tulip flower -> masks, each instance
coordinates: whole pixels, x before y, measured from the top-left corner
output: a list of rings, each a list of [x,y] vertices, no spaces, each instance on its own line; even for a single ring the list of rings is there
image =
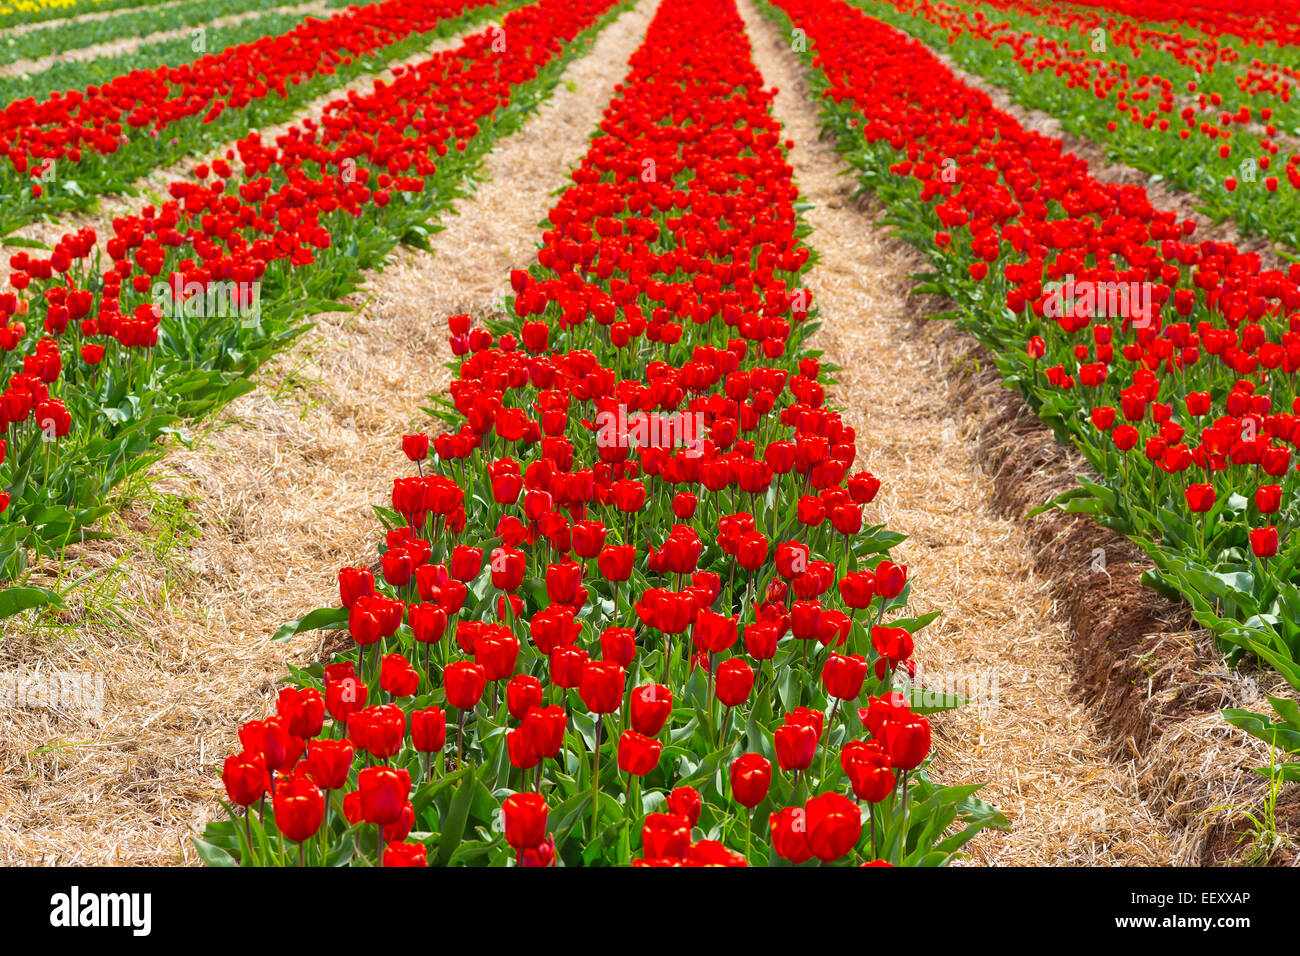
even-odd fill
[[[688,786],[680,786],[671,791],[666,800],[666,805],[671,813],[679,815],[685,819],[688,827],[693,827],[698,820],[702,809],[702,800],[697,790]]]
[[[1261,514],[1273,514],[1279,509],[1281,500],[1281,487],[1277,485],[1265,485],[1258,488],[1255,494],[1255,504]]]
[[[736,758],[732,763],[730,769],[730,777],[733,799],[748,809],[754,809],[767,795],[771,781],[771,765],[767,759],[756,753],[746,753]]]
[[[1278,553],[1279,545],[1279,540],[1277,528],[1273,526],[1258,529],[1252,529],[1249,534],[1252,551],[1259,558],[1264,559],[1272,557]]]
[[[397,654],[389,654],[382,659],[380,682],[381,689],[394,697],[406,697],[415,694],[419,686],[419,675],[403,655]]]
[[[431,707],[412,712],[410,716],[412,744],[415,750],[424,753],[434,753],[442,750],[446,744],[447,721],[445,712],[439,707]]]
[[[753,669],[740,658],[730,658],[719,667],[716,679],[716,695],[726,708],[734,708],[747,701],[753,688],[755,675]]]
[[[518,589],[522,582],[525,571],[525,556],[523,552],[513,548],[503,546],[494,549],[491,554],[490,564],[492,586],[507,593]]]
[[[662,742],[633,730],[628,730],[620,737],[618,745],[618,764],[620,771],[636,776],[643,776],[656,768],[663,748]]]
[[[840,757],[842,767],[849,778],[851,787],[858,798],[873,803],[882,802],[892,791],[897,778],[891,768],[888,755],[880,745],[873,741],[851,741],[843,747]]]
[[[883,744],[893,766],[906,771],[916,769],[929,753],[931,738],[929,722],[922,716],[913,715],[905,719],[891,722],[884,726]]]
[[[774,741],[778,762],[784,771],[801,771],[807,769],[811,764],[817,748],[818,736],[816,728],[807,724],[786,724],[777,728],[774,733]]]
[[[538,679],[529,675],[519,674],[510,679],[507,685],[506,695],[508,712],[515,720],[522,720],[531,709],[542,706],[543,696],[543,687]]]
[[[458,545],[453,548],[450,563],[450,575],[457,580],[466,583],[473,581],[481,571],[482,565],[482,549],[463,545]]]
[[[563,708],[556,705],[546,707],[532,709],[523,718],[519,729],[529,751],[541,759],[550,759],[555,757],[562,748],[567,719]]]
[[[507,843],[516,850],[517,854],[540,845],[546,837],[548,810],[546,800],[538,793],[516,793],[506,798],[502,806],[505,837]]]
[[[784,808],[770,816],[769,823],[773,848],[778,855],[796,865],[807,861],[813,857],[813,851],[808,841],[806,812],[804,808]]]
[[[620,707],[623,695],[625,670],[614,661],[589,661],[584,667],[578,689],[583,702],[592,713],[599,714],[613,713]]]
[[[306,775],[296,773],[281,779],[275,791],[273,804],[276,826],[285,837],[299,844],[300,865],[302,861],[302,843],[316,834],[324,818],[325,807],[324,796],[320,788]]]
[[[630,577],[637,549],[632,545],[608,545],[601,550],[598,560],[598,567],[601,574],[605,579],[611,582],[624,582]]]
[[[368,569],[348,568],[340,569],[338,577],[342,606],[350,610],[359,597],[368,596],[375,594],[375,583],[373,575]]]
[[[633,728],[642,734],[651,737],[657,735],[662,729],[672,712],[673,696],[669,688],[661,684],[653,684],[634,688],[630,697],[630,721]]]
[[[290,735],[306,739],[314,738],[321,732],[326,708],[324,700],[315,688],[303,688],[285,687],[280,690],[277,700],[277,714],[287,721],[287,728]]]
[[[824,862],[832,862],[841,858],[855,847],[862,834],[861,816],[857,805],[840,793],[830,792],[813,797],[806,804],[807,846],[811,853]]]
[[[387,867],[428,867],[428,850],[420,843],[394,842],[387,845],[384,851],[382,866]]]
[[[468,710],[477,705],[486,686],[487,676],[485,669],[477,663],[461,661],[449,665],[444,671],[444,684],[448,704],[461,710]]]
[[[382,767],[368,767],[360,771],[358,777],[358,788],[361,818],[367,822],[383,826],[396,822],[400,817],[407,801],[410,789],[410,776],[405,770]]]
[[[384,760],[397,754],[402,745],[405,732],[406,716],[402,709],[394,704],[372,706],[349,715],[347,727],[349,738],[354,746]]]
[[[675,813],[654,813],[646,816],[642,828],[643,855],[646,859],[663,860],[681,860],[689,854],[691,842],[691,825],[686,818]]]
[[[890,561],[886,560],[880,562],[875,569],[875,594],[885,600],[891,600],[901,594],[906,582],[907,567],[897,565]]]
[[[227,757],[223,767],[222,780],[231,802],[237,805],[247,807],[262,797],[268,786],[267,770],[263,756],[259,753],[250,753],[246,751]]]
[[[317,784],[325,791],[340,789],[345,786],[354,760],[354,750],[350,743],[345,740],[320,740],[313,743],[305,760],[307,772]]]
[[[630,666],[636,655],[635,632],[629,628],[609,627],[602,632],[600,640],[602,657],[607,660],[611,660],[626,668]]]
[[[854,700],[860,695],[867,672],[867,661],[858,655],[844,656],[832,653],[827,659],[822,669],[822,682],[828,696],[836,699],[836,707],[839,700]]]

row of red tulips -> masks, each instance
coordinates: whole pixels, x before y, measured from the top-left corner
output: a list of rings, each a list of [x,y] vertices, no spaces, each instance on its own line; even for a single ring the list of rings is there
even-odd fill
[[[91,208],[103,194],[129,192],[141,176],[234,139],[250,130],[282,123],[309,102],[361,74],[420,51],[434,39],[514,3],[495,4],[490,0],[384,0],[342,10],[324,19],[310,17],[289,31],[237,44],[174,66],[127,70],[106,82],[13,100],[0,111],[0,229],[5,233],[38,218]],[[145,60],[150,54],[147,46],[133,55]]]
[[[612,15],[613,0],[546,1],[510,12],[500,24],[467,37],[458,47],[427,58],[369,92],[337,99],[318,120],[305,120],[269,144],[256,133],[167,189],[168,201],[113,220],[113,235],[102,242],[88,229],[65,235],[48,257],[21,251],[12,257],[14,291],[0,295],[1,372],[7,385],[0,406],[8,455],[0,451],[0,508],[8,508],[0,528],[0,578],[20,580],[31,553],[61,555],[68,542],[91,534],[112,489],[161,453],[154,440],[179,420],[203,414],[252,387],[248,373],[303,329],[302,318],[354,288],[361,270],[379,265],[399,240],[419,245],[495,140],[514,130],[553,86],[565,64]],[[47,589],[23,587],[0,592],[0,615],[58,599]]]
[[[1263,235],[1300,250],[1300,152],[1283,153],[1287,132],[1300,123],[1300,100],[1291,102],[1300,67],[1256,61],[1254,66],[1239,64],[1241,53],[1225,43],[1209,50],[1161,30],[1118,33],[1108,42],[1098,42],[1101,18],[1073,15],[1057,19],[1030,0],[1001,0],[996,22],[978,5],[962,0],[864,0],[867,11],[946,52],[961,66],[1008,90],[1020,104],[1056,115],[1068,132],[1101,142],[1119,159],[1196,195],[1215,218],[1232,217],[1244,234]],[[1300,64],[1300,51],[1291,50],[1291,58]]]
[[[512,274],[511,314],[475,326],[467,314],[450,317],[451,346],[460,359],[436,436],[408,435],[402,446],[416,474],[394,480],[384,545],[375,567],[340,571],[340,608],[321,608],[281,632],[346,626],[352,644],[328,662],[293,672],[272,716],[245,724],[224,772],[230,818],[207,826],[198,847],[210,863],[542,865],[944,864],[979,828],[1006,822],[967,788],[938,787],[925,772],[932,731],[910,694],[914,632],[928,620],[903,618],[908,572],[887,557],[898,536],[862,521],[880,482],[855,466],[855,433],[824,401],[828,372],[807,348],[810,296],[797,282],[808,263],[789,164],[733,0],[664,0],[585,158],[549,216],[535,267]]]
[[[1068,511],[1089,513],[1144,545],[1159,566],[1148,582],[1189,600],[1199,621],[1222,638],[1234,657],[1251,650],[1300,686],[1300,595],[1294,578],[1300,540],[1294,533],[1298,479],[1293,459],[1299,408],[1294,377],[1300,358],[1300,265],[1286,273],[1262,269],[1259,258],[1224,243],[1188,241],[1194,226],[1153,207],[1141,187],[1104,185],[1056,140],[1026,130],[982,93],[963,84],[924,46],[839,0],[775,0],[769,11],[788,26],[807,30],[814,84],[822,98],[826,126],[840,137],[863,183],[887,203],[904,236],[928,253],[934,271],[927,286],[955,302],[954,315],[991,350],[1006,381],[1021,390],[1040,417],[1083,451],[1100,476],[1059,502]],[[1233,712],[1229,719],[1264,738],[1300,742],[1300,715],[1292,701],[1273,701],[1279,719]]]
[[[1274,43],[1300,46],[1300,4],[1293,0],[1177,0],[1073,0],[1072,5],[1088,7],[1137,19],[1168,22],[1213,38],[1233,36],[1254,44]]]

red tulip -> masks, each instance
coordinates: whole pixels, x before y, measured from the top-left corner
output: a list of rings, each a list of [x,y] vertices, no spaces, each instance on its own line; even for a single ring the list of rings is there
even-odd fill
[[[368,596],[375,594],[375,583],[373,575],[368,569],[362,569],[348,567],[340,570],[338,578],[342,605],[350,610],[359,597]]]
[[[355,676],[349,661],[346,672],[339,672],[332,676],[326,668],[325,701],[327,710],[336,721],[346,724],[349,715],[363,708],[366,704],[369,688]]]
[[[867,673],[867,661],[859,655],[844,656],[832,653],[824,664],[821,677],[824,688],[829,696],[843,700],[852,700],[857,698],[861,692]]]
[[[550,655],[550,681],[561,688],[569,689],[578,687],[581,683],[588,661],[587,652],[575,646],[560,646],[553,649]]]
[[[475,642],[474,651],[475,663],[482,667],[486,680],[497,681],[505,678],[514,673],[520,647],[519,641],[508,631],[493,625],[491,630],[480,635]]]
[[[590,712],[597,714],[611,713],[619,709],[623,695],[625,675],[624,669],[616,663],[603,661],[598,662],[590,661],[585,666],[579,686],[579,695]]]
[[[525,571],[525,556],[523,552],[513,548],[503,546],[493,549],[490,560],[491,580],[494,587],[500,590],[511,592],[517,589],[521,585]]]
[[[395,755],[401,748],[405,732],[406,715],[400,707],[394,704],[372,706],[352,714],[348,718],[347,728],[349,738],[356,747],[382,759]]]
[[[838,582],[839,591],[846,606],[855,609],[863,609],[869,607],[875,595],[875,576],[868,571],[846,573]]]
[[[550,759],[555,757],[561,749],[567,724],[567,719],[563,708],[557,705],[542,708],[535,708],[529,711],[522,720],[520,730],[529,751],[541,759]]]
[[[730,777],[733,800],[751,810],[764,800],[770,788],[772,769],[769,761],[758,753],[747,753],[735,758],[730,767]]]
[[[1273,514],[1279,509],[1281,500],[1281,487],[1277,485],[1265,485],[1258,488],[1255,495],[1256,508],[1263,514]]]
[[[774,657],[780,634],[775,624],[761,621],[746,627],[744,634],[744,640],[747,652],[750,656],[759,661],[768,660]]]
[[[443,679],[448,704],[461,710],[467,710],[476,706],[481,698],[486,685],[487,676],[483,667],[473,662],[459,661],[448,665],[444,670]]]
[[[787,724],[777,728],[774,734],[774,742],[779,764],[783,770],[804,770],[810,766],[815,755],[819,736],[816,728],[807,724]]]
[[[358,787],[361,818],[370,823],[384,826],[396,822],[401,816],[410,792],[410,776],[405,770],[382,767],[367,767],[358,773]]]
[[[1186,502],[1190,510],[1195,513],[1204,513],[1210,511],[1216,502],[1216,495],[1215,488],[1208,484],[1195,484],[1188,487],[1185,493]]]
[[[282,777],[275,789],[273,803],[276,825],[284,836],[295,842],[301,843],[316,834],[323,820],[325,811],[324,796],[320,788],[308,777],[302,774],[294,774],[287,777]]]
[[[506,798],[502,806],[506,842],[517,851],[531,849],[541,844],[546,836],[548,809],[545,799],[539,793],[516,793]]]
[[[414,695],[419,688],[420,676],[402,654],[389,654],[384,657],[381,664],[380,687],[394,697],[404,697]]]
[[[347,782],[354,758],[354,750],[350,743],[345,740],[318,740],[312,744],[305,761],[307,772],[318,785],[325,790],[341,789]]]
[[[390,842],[385,846],[383,860],[383,867],[428,867],[427,848],[420,843],[397,842]]]
[[[573,604],[582,581],[582,565],[572,561],[567,561],[561,564],[548,564],[545,579],[548,598],[553,602],[565,604]]]
[[[428,644],[440,642],[444,634],[447,622],[447,614],[439,605],[431,603],[418,603],[408,605],[407,611],[408,621],[414,637],[417,642]]]
[[[719,666],[715,681],[717,698],[727,707],[736,707],[748,700],[753,687],[755,676],[753,669],[740,658],[730,658]]]
[[[1267,558],[1275,556],[1279,549],[1279,540],[1277,528],[1273,525],[1258,529],[1252,529],[1249,534],[1252,551],[1258,558]]]
[[[804,808],[785,808],[770,815],[769,823],[774,851],[783,858],[797,865],[812,858],[813,852],[808,840],[806,812]]]
[[[735,557],[738,564],[747,571],[755,571],[766,562],[768,550],[768,543],[766,538],[761,532],[751,531],[743,534],[738,538]]]
[[[604,547],[607,534],[607,530],[604,525],[597,521],[589,520],[575,522],[571,529],[573,549],[578,556],[584,559],[588,559],[598,556]]]
[[[882,801],[891,793],[896,781],[896,775],[892,772],[888,756],[877,742],[851,741],[843,747],[840,757],[842,767],[849,778],[851,787],[858,798],[873,803]]]
[[[881,561],[875,570],[875,586],[876,594],[884,599],[889,600],[898,596],[905,586],[907,570],[905,566],[899,566],[887,560]]]
[[[268,778],[265,761],[261,754],[244,752],[227,756],[223,769],[222,779],[228,795],[232,803],[247,807],[262,797],[266,790]]]
[[[521,720],[532,708],[542,706],[543,696],[543,687],[538,679],[530,675],[518,674],[508,682],[506,690],[507,710],[514,719]]]
[[[735,618],[726,616],[707,610],[701,610],[696,617],[693,634],[696,647],[711,654],[727,650],[735,643],[737,636],[737,622]]]
[[[410,717],[412,744],[415,750],[425,753],[434,753],[442,750],[446,744],[447,719],[443,709],[437,706],[411,712]]]
[[[928,721],[922,716],[913,715],[905,719],[889,723],[884,726],[883,744],[893,766],[906,771],[914,769],[921,764],[929,752],[931,740],[931,731]]]
[[[687,819],[676,813],[654,813],[646,816],[642,829],[643,851],[645,859],[660,859],[679,860],[687,856],[691,842],[691,824]]]
[[[303,688],[285,687],[280,690],[277,700],[277,713],[287,721],[288,732],[293,736],[308,739],[316,737],[322,730],[325,712],[325,703],[319,692],[314,688]]]
[[[635,545],[611,545],[603,548],[598,559],[598,565],[601,575],[610,582],[623,582],[630,578],[636,553]]]
[[[422,461],[427,458],[430,438],[425,434],[402,435],[402,446],[404,453],[408,459],[414,462]]]
[[[630,666],[635,657],[636,649],[634,631],[629,628],[609,627],[602,632],[600,640],[602,659],[614,661],[624,668]]]
[[[635,688],[631,695],[630,720],[632,727],[644,735],[653,737],[660,732],[671,714],[673,703],[673,697],[670,689],[658,683]]]
[[[831,792],[812,797],[805,805],[807,820],[807,844],[812,853],[825,863],[839,859],[852,850],[859,840],[862,832],[860,811],[857,805],[842,794]]]
[[[450,563],[450,575],[457,580],[466,583],[473,581],[481,571],[482,565],[482,549],[463,545],[458,545],[453,548]]]
[[[679,815],[686,820],[688,827],[693,827],[698,820],[702,809],[702,800],[697,790],[688,786],[680,786],[671,791],[666,800],[666,805],[671,813]]]
[[[649,736],[639,733],[635,730],[627,730],[620,738],[618,745],[618,763],[620,771],[637,776],[643,776],[656,768],[662,752],[663,744]]]

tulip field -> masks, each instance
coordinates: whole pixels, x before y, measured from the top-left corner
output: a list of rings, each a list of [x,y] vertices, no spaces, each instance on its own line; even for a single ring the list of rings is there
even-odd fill
[[[200,863],[209,867],[966,866],[985,864],[1295,864],[1300,854],[1300,115],[1300,4],[1285,0],[374,0],[258,4],[240,0],[9,0],[0,10],[0,238],[9,260],[0,302],[0,689],[16,718],[0,736],[0,858],[7,862]],[[70,672],[100,695],[86,716],[64,698]]]

